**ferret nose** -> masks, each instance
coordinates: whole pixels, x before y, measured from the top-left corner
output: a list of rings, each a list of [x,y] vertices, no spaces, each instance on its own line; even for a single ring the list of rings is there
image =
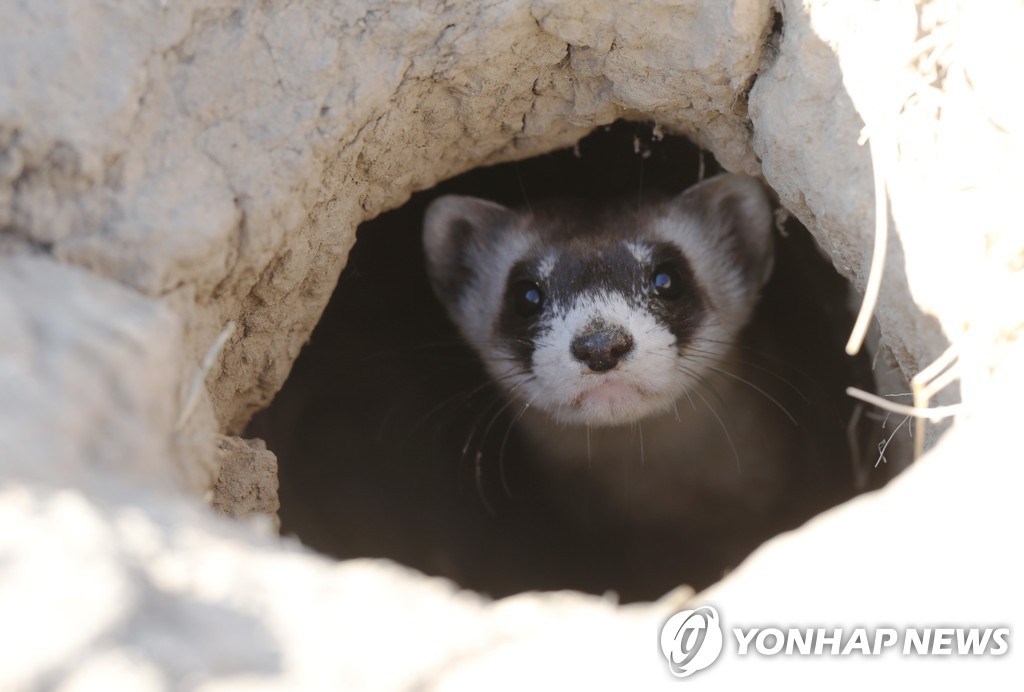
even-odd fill
[[[604,372],[615,368],[622,357],[629,353],[633,347],[633,340],[630,334],[624,329],[620,327],[601,327],[594,329],[588,329],[573,340],[570,349],[575,358],[588,366],[593,372]]]

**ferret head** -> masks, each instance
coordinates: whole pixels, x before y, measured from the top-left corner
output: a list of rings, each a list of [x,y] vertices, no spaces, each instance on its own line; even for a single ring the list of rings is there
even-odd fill
[[[772,267],[771,208],[762,186],[753,178],[726,174],[704,182],[671,199],[643,205],[623,204],[599,210],[562,202],[546,210],[516,211],[480,198],[444,196],[431,203],[425,217],[424,240],[432,286],[460,331],[481,357],[492,377],[521,402],[542,409],[558,422],[599,426],[629,423],[669,409],[721,361],[750,317],[760,289]]]

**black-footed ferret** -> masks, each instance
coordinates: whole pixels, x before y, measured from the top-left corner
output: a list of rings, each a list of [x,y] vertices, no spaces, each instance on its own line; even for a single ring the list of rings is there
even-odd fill
[[[516,410],[536,458],[561,474],[581,469],[595,480],[612,503],[623,504],[638,522],[684,522],[698,532],[768,516],[786,501],[794,456],[807,455],[787,408],[755,381],[736,345],[773,267],[772,208],[763,186],[751,177],[721,174],[670,198],[638,204],[612,204],[599,209],[565,202],[518,211],[482,199],[449,195],[432,202],[425,216],[424,241],[432,286],[461,333],[479,355],[493,380],[520,405]],[[628,491],[624,489],[624,467],[629,467]]]

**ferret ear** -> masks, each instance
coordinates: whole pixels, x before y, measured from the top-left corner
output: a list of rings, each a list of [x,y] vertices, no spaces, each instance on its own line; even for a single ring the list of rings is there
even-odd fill
[[[423,239],[428,265],[428,272],[437,294],[445,301],[452,301],[458,297],[463,286],[471,279],[473,263],[469,256],[474,246],[478,246],[493,230],[506,226],[515,214],[512,210],[499,204],[478,198],[455,195],[447,195],[434,200],[428,207],[425,214]]]
[[[773,220],[772,207],[765,186],[754,177],[723,173],[690,188],[676,198],[676,202],[685,214],[697,216],[714,240],[725,243],[743,276],[753,278],[757,289],[761,287],[770,277],[774,261],[772,237]]]

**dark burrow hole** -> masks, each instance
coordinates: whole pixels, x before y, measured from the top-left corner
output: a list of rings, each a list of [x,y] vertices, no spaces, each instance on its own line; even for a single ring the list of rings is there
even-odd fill
[[[724,505],[718,528],[635,522],[627,493],[631,478],[649,471],[640,458],[622,460],[623,502],[607,503],[584,472],[554,482],[513,425],[512,407],[499,415],[504,400],[468,347],[464,346],[428,286],[420,237],[424,208],[443,193],[471,194],[514,207],[557,194],[601,200],[620,195],[637,200],[658,190],[673,194],[721,170],[712,157],[681,137],[660,137],[649,125],[621,122],[591,134],[575,147],[529,160],[474,170],[418,194],[402,207],[364,224],[332,299],[284,387],[270,407],[255,418],[247,434],[264,438],[279,457],[282,533],[295,535],[311,548],[338,558],[385,557],[495,597],[531,590],[573,589],[594,593],[616,592],[622,601],[655,599],[684,582],[700,589],[716,581],[765,540],[882,481],[873,470],[877,423],[848,426],[856,406],[844,392],[848,385],[875,391],[869,357],[848,358],[842,348],[854,318],[849,311],[848,286],[818,251],[808,232],[793,219],[776,236],[776,265],[747,333],[756,345],[761,334],[770,334],[771,350],[746,353],[760,377],[749,396],[773,396],[798,420],[807,459],[793,461],[793,485],[781,509],[768,518],[750,519]],[[791,425],[781,414],[769,427]],[[750,463],[756,463],[757,450],[743,450]]]

